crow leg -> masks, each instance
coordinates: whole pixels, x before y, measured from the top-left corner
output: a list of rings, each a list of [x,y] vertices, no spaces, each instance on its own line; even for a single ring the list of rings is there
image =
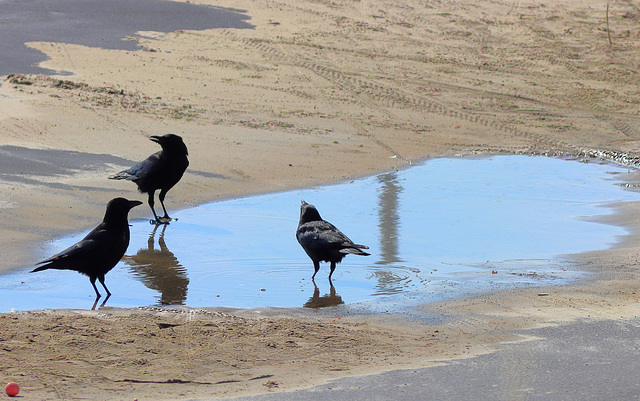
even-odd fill
[[[164,202],[164,201],[166,194],[168,191],[164,189],[162,189],[159,194],[159,199],[163,209],[164,213],[164,214],[163,218],[167,220],[167,221],[171,219],[170,218],[165,207]]]
[[[330,269],[329,280],[331,283],[331,278],[333,273],[336,268],[336,262],[331,262]]]
[[[312,276],[312,281],[319,270],[320,266],[319,261],[313,261],[314,265],[314,270],[315,268],[314,274]]]
[[[98,290],[95,284],[96,280],[96,278],[91,276],[90,281],[93,287],[96,294],[96,302],[101,296],[101,295],[98,291]]]
[[[111,295],[112,294],[108,294],[104,300],[100,305],[99,308],[100,308],[104,307],[107,302],[109,299]]]
[[[150,191],[148,195],[148,203],[153,213],[156,223],[160,223],[160,221],[155,211],[154,206],[155,203],[154,198],[155,191]]]
[[[105,282],[105,278],[103,274],[102,276],[98,277],[98,279],[101,284],[104,288],[106,292],[107,296],[107,298],[112,295],[106,286]],[[95,288],[95,285],[94,286]]]

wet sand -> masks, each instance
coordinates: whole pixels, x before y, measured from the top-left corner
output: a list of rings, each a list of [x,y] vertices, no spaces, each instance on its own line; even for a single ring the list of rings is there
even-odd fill
[[[209,6],[185,2],[146,0],[131,2],[124,0],[88,0],[80,2],[72,0],[58,0],[54,2],[43,0],[34,0],[28,3],[17,0],[5,0],[2,5],[3,19],[0,29],[0,36],[3,41],[3,52],[5,56],[0,59],[0,75],[7,75],[12,73],[51,74],[57,72],[37,65],[48,58],[45,54],[35,49],[26,47],[24,42],[42,41],[70,43],[102,48],[126,50],[139,50],[138,44],[134,38],[140,31],[172,32],[180,29],[189,30],[199,30],[217,28],[252,29],[252,25],[245,22],[249,17],[235,9]],[[64,71],[65,75],[72,74],[72,71]]]
[[[0,86],[0,198],[2,270],[30,267],[41,256],[42,244],[56,236],[92,226],[102,216],[105,202],[116,196],[138,197],[131,183],[109,181],[105,177],[157,150],[147,137],[172,131],[184,137],[190,151],[191,169],[166,198],[171,210],[213,200],[327,183],[394,169],[425,157],[501,153],[592,155],[634,164],[640,154],[638,20],[640,12],[632,3],[611,4],[607,30],[604,2],[592,0],[563,4],[449,0],[435,4],[418,2],[270,2],[225,0],[208,4],[244,10],[255,29],[219,29],[165,33],[144,32],[139,51],[107,49],[52,42],[29,42],[51,58],[40,67],[75,73],[71,76],[10,76]],[[508,291],[423,307],[426,312],[444,317],[438,323],[408,322],[401,317],[337,315],[332,309],[318,314],[290,310],[214,311],[116,310],[26,312],[0,315],[0,371],[4,379],[20,382],[25,399],[63,398],[160,399],[219,397],[291,390],[322,383],[329,379],[409,367],[424,367],[440,361],[492,352],[494,344],[523,340],[516,330],[588,320],[623,319],[637,316],[638,204],[624,204],[607,222],[626,226],[631,231],[614,249],[573,256],[578,267],[596,273],[578,285]],[[133,217],[149,217],[148,207],[133,210]]]

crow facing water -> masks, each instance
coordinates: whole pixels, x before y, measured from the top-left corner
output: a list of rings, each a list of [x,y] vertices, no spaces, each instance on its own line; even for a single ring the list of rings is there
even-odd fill
[[[320,267],[320,261],[331,262],[330,269],[329,282],[338,262],[339,263],[347,254],[352,254],[366,256],[370,254],[361,250],[369,248],[364,245],[355,244],[345,235],[332,224],[322,219],[315,206],[307,203],[303,200],[301,204],[300,217],[299,224],[296,233],[297,240],[313,262],[315,271],[312,277],[313,280]]]
[[[138,190],[142,193],[148,193],[148,203],[153,213],[156,223],[168,223],[171,219],[168,214],[164,204],[164,200],[167,193],[182,177],[189,164],[188,157],[188,150],[181,137],[174,134],[168,134],[161,136],[151,136],[149,139],[161,145],[162,149],[128,169],[108,177],[108,178],[117,180],[124,179],[132,181],[137,184]],[[164,213],[163,218],[158,218],[154,208],[154,195],[156,190],[160,190],[159,197]]]
[[[114,198],[107,204],[106,211],[102,222],[83,239],[74,245],[53,256],[38,263],[40,266],[30,272],[36,272],[48,269],[73,270],[88,276],[96,294],[96,303],[101,296],[95,284],[96,279],[100,281],[107,294],[107,299],[111,294],[104,282],[105,276],[122,258],[129,244],[130,236],[128,220],[128,213],[134,207],[143,203],[136,200],[128,200],[124,198]]]

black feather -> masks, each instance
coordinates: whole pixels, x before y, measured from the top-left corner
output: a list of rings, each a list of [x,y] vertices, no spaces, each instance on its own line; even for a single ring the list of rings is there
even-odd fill
[[[140,192],[148,194],[148,202],[155,219],[158,223],[171,221],[164,204],[164,199],[168,191],[179,182],[183,175],[189,165],[187,148],[180,136],[173,134],[167,134],[162,136],[151,136],[151,140],[161,145],[162,149],[128,169],[111,176],[108,178],[119,180],[123,179],[132,181],[136,183]],[[163,219],[159,219],[154,208],[154,195],[156,190],[160,190],[159,197],[164,213]]]
[[[38,263],[40,266],[30,272],[36,272],[48,269],[73,270],[88,276],[98,297],[101,297],[95,285],[96,278],[102,284],[108,295],[111,295],[104,282],[105,276],[122,258],[129,244],[130,234],[128,220],[128,214],[130,209],[143,203],[136,200],[128,200],[124,198],[115,198],[108,203],[103,221],[80,241],[59,253]]]
[[[331,263],[331,270],[329,276],[329,281],[338,262],[339,264],[347,254],[352,254],[364,256],[371,255],[361,249],[370,249],[364,245],[356,244],[332,224],[322,219],[318,211],[314,206],[302,201],[301,207],[299,224],[296,233],[296,238],[304,250],[311,259],[314,265],[315,270],[312,279],[314,278],[319,269],[319,263],[322,261]]]

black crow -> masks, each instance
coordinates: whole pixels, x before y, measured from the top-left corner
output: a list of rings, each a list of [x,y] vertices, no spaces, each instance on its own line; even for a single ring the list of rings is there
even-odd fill
[[[53,256],[38,263],[40,266],[30,272],[35,272],[48,269],[71,270],[77,271],[89,277],[91,283],[96,293],[97,299],[101,296],[95,284],[97,278],[107,292],[107,299],[111,294],[104,282],[105,276],[122,258],[129,244],[130,236],[128,220],[128,212],[134,207],[143,203],[136,200],[128,200],[124,198],[114,198],[107,205],[103,221],[78,243]]]
[[[156,223],[168,223],[171,219],[168,214],[164,204],[164,199],[167,193],[182,177],[189,164],[188,157],[188,150],[181,137],[174,134],[168,134],[161,136],[151,136],[149,139],[161,145],[162,149],[130,168],[108,177],[111,179],[124,179],[132,181],[136,183],[141,193],[148,193],[148,203],[152,210]],[[157,215],[154,208],[154,195],[156,190],[160,190],[159,199],[165,215],[160,219]]]
[[[320,261],[331,262],[330,268],[329,281],[338,263],[348,254],[367,256],[371,255],[361,249],[370,249],[366,246],[353,243],[352,241],[332,224],[322,219],[316,208],[312,205],[307,203],[303,200],[301,205],[300,218],[298,227],[296,233],[297,240],[313,262],[315,271],[312,278],[313,280],[320,267]]]

